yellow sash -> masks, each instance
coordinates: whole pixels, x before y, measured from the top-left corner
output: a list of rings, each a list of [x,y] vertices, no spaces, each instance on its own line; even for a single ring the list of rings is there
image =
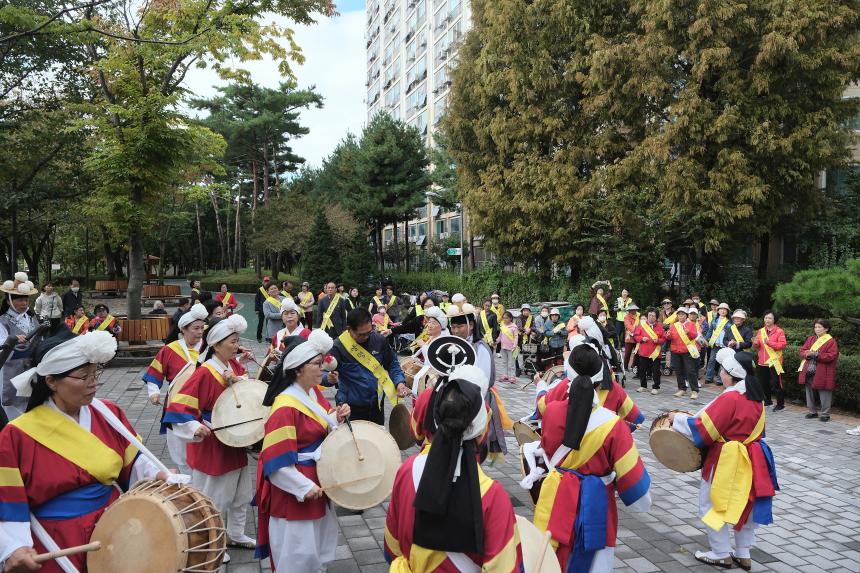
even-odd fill
[[[640,323],[643,329],[646,333],[652,340],[655,344],[658,340],[658,336],[653,329],[648,325],[647,320]],[[652,360],[658,357],[660,353],[660,347],[656,346],[653,352],[648,358]]]
[[[390,319],[387,313],[385,313],[384,316],[382,325],[376,324],[377,331],[381,333],[388,329],[388,326],[390,322]]]
[[[57,411],[42,404],[9,423],[15,426],[43,446],[85,470],[102,484],[109,485],[118,477],[123,467],[124,460],[122,456],[103,442],[96,436]]]
[[[331,317],[334,311],[337,307],[340,299],[340,293],[336,293],[332,299],[328,308],[324,314],[323,318],[321,322],[321,328],[325,330],[334,326],[331,320]]]
[[[310,291],[306,291],[304,292],[300,292],[299,294],[300,300],[300,304],[302,304],[306,305],[313,300],[313,296],[311,292]]]
[[[812,351],[818,351],[825,343],[829,341],[832,337],[829,333],[825,333],[815,341],[809,350]],[[803,359],[798,369],[798,372],[805,372],[805,369],[807,360]]]
[[[629,296],[626,302],[622,299],[621,304],[619,304],[618,310],[616,314],[616,321],[623,321],[628,307],[633,301]]]
[[[221,386],[226,388],[227,385],[226,380],[224,373],[219,372],[214,365],[209,362],[207,362],[202,365],[208,369],[213,376],[216,380]]]
[[[381,397],[383,393],[387,396],[392,405],[397,405],[397,391],[388,373],[378,360],[370,353],[356,342],[350,335],[348,330],[344,330],[339,339],[347,352],[361,365],[372,373],[371,374],[378,380],[378,396]]]
[[[374,296],[373,298],[373,302],[377,305],[375,306],[382,306],[382,301],[379,296]]]
[[[515,336],[513,332],[508,326],[503,323],[500,323],[500,329],[503,335],[505,335],[509,340],[514,341],[515,341]]]
[[[225,293],[223,298],[222,301],[222,306],[226,307],[227,306],[232,302],[230,301],[234,298],[232,294],[233,293],[228,292],[226,293]]]
[[[767,344],[768,339],[765,327],[762,327],[759,332],[760,340],[762,346],[765,350],[768,356],[767,365],[774,368],[779,376],[785,372],[782,365],[782,359],[783,351],[776,351]]]
[[[272,405],[269,416],[271,416],[277,410],[284,407],[291,407],[301,412],[321,425],[326,430],[329,426],[329,422],[307,406],[294,396],[282,393],[276,397]],[[273,432],[265,435],[263,447],[264,448],[270,443],[276,440]]]
[[[501,319],[503,314],[504,314],[504,306],[500,304],[495,306],[491,306],[491,309],[496,316],[499,323],[501,323]]]
[[[440,302],[439,306],[442,311],[447,314],[447,310],[451,305],[453,303],[447,302]]]
[[[528,343],[528,331],[531,327],[533,316],[529,315],[524,324],[522,336],[522,343]]]
[[[115,321],[115,317],[111,316],[109,313],[99,325],[96,330],[102,331],[106,330],[110,324],[111,322]]]
[[[259,290],[263,295],[267,302],[268,302],[277,308],[281,307],[280,306],[280,302],[269,295],[267,291],[260,287]],[[225,299],[226,301],[226,294]],[[227,303],[222,303],[225,304]]]
[[[724,524],[737,524],[748,502],[753,476],[752,466],[747,447],[761,435],[765,427],[765,412],[763,408],[758,422],[748,438],[743,441],[726,441],[721,435],[717,441],[724,443],[714,470],[710,494],[711,508],[702,519],[707,526],[716,531],[721,529]],[[702,421],[707,425],[714,426],[706,413],[702,413]]]
[[[420,333],[412,343],[410,343],[409,347],[412,352],[415,352],[419,346],[419,341],[426,341],[429,339],[429,335],[426,329]]]
[[[72,332],[76,334],[80,334],[82,328],[87,321],[88,320],[86,316],[83,316],[79,319],[78,319],[72,329]]]
[[[733,337],[737,343],[741,343],[744,341],[743,337],[739,331],[739,330],[735,324],[732,324],[730,328]]]
[[[723,317],[718,320],[717,325],[708,342],[709,347],[714,347],[717,342],[720,338],[725,327],[728,322],[727,318]]]
[[[416,304],[415,309],[415,313],[416,317],[419,317],[424,316],[425,312],[423,306],[419,305],[421,304]]]
[[[707,323],[710,325],[712,323],[713,319],[713,311],[707,311],[706,313],[706,317]]]
[[[566,323],[562,322],[561,322],[553,328],[553,332],[554,334],[558,334],[562,329],[566,328]]]
[[[200,294],[201,293],[200,289],[196,288],[193,288],[191,289],[192,293]]]
[[[480,314],[481,319],[484,332],[483,338],[485,342],[492,345],[494,343],[491,328],[488,321],[487,315],[487,311],[482,310]]]
[[[595,294],[596,298],[598,299],[601,304],[602,309],[608,312],[608,306],[603,296],[599,294]]]
[[[666,318],[663,322],[664,325],[669,325],[675,323],[677,320],[677,311],[674,311],[673,313]]]
[[[700,356],[699,351],[695,344],[691,341],[687,335],[685,330],[683,324],[675,322],[673,326],[681,339],[682,343],[686,346],[691,357],[696,359]]]
[[[281,295],[286,298],[287,297],[292,298],[292,295],[288,292],[285,290],[281,290]]]

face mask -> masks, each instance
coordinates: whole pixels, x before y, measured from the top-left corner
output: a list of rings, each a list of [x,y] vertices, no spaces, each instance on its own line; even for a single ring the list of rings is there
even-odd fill
[[[79,287],[71,287],[70,291],[76,294],[80,291]]]
[[[541,316],[545,318],[549,316],[549,315],[548,311],[542,311],[541,314]]]

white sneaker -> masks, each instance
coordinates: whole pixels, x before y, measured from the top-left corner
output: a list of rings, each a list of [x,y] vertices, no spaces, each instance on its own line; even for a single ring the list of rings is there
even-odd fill
[[[694,391],[691,394],[690,399],[693,400],[697,399],[698,397],[698,392]]]
[[[224,563],[225,564],[230,562],[230,558],[229,554],[225,552],[222,559],[222,563]]]
[[[675,397],[681,397],[685,396],[686,392],[686,390],[678,390],[677,392],[672,395]]]
[[[847,434],[856,436],[860,436],[860,425],[858,425],[858,426],[852,429],[846,430]]]
[[[659,389],[652,389],[650,393],[653,395],[658,395],[659,393]]]
[[[646,391],[646,388],[644,388],[640,386],[636,388],[636,392],[640,392]]]

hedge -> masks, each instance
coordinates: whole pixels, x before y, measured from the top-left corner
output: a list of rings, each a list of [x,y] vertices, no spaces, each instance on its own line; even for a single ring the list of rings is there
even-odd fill
[[[261,285],[261,281],[257,277],[254,269],[240,269],[238,273],[231,273],[227,271],[220,271],[206,274],[198,273],[193,273],[188,275],[187,280],[201,280],[201,289],[216,292],[220,290],[221,283],[227,283],[230,291],[238,293],[247,293],[251,294],[256,293]],[[280,273],[277,280],[281,281],[288,280],[293,281],[297,292],[302,281],[297,277],[283,273]],[[270,274],[268,271],[263,271],[263,275]]]
[[[860,411],[860,355],[844,353],[840,347],[840,353],[837,363],[837,377],[834,395],[834,405],[840,408],[855,412]],[[799,351],[801,344],[789,344],[784,351],[784,371],[783,380],[787,397],[798,399],[805,403],[805,391],[803,386],[797,383],[798,377],[797,370],[800,364]]]

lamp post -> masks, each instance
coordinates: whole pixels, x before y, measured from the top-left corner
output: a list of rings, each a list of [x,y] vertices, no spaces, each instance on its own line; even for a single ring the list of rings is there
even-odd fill
[[[460,218],[459,227],[460,249],[460,278],[462,282],[463,270],[463,228],[464,224],[463,213],[463,208],[462,203],[458,202],[456,205],[458,209]]]

